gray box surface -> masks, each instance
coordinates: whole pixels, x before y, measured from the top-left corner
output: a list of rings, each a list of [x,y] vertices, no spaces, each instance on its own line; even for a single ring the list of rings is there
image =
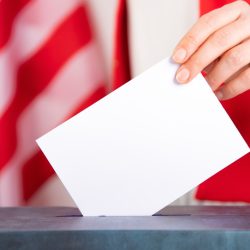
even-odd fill
[[[205,207],[193,206],[179,207],[168,207],[160,211],[157,216],[139,217],[82,217],[78,209],[58,207],[50,208],[0,208],[0,249],[33,249],[73,249],[96,250],[124,250],[130,249],[147,250],[152,249],[156,250],[160,249],[173,250],[191,250],[202,249],[206,250],[235,249],[239,250],[250,249],[250,206],[237,207],[203,206]]]

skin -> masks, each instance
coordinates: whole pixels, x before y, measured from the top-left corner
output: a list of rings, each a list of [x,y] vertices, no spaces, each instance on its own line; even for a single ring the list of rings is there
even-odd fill
[[[175,62],[181,64],[176,74],[176,78],[179,83],[186,83],[193,79],[196,75],[202,71],[206,71],[206,79],[220,101],[232,98],[250,89],[250,5],[244,1],[237,1],[205,14],[201,17],[181,40],[176,47],[172,57]]]

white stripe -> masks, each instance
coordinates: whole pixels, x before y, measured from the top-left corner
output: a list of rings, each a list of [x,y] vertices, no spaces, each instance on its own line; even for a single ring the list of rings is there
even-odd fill
[[[79,6],[79,0],[63,0],[65,1],[57,0],[35,0],[30,3],[20,12],[15,21],[12,35],[8,43],[0,52],[0,117],[13,98],[15,90],[15,78],[18,67],[26,60],[32,56],[47,40],[58,25]]]
[[[19,178],[20,178],[21,171],[20,167],[33,155],[37,152],[38,148],[35,142],[36,139],[60,123],[83,101],[95,90],[102,84],[104,79],[101,66],[99,61],[98,52],[93,43],[90,43],[73,56],[64,66],[56,77],[52,81],[47,89],[39,95],[21,115],[18,122],[18,144],[16,153],[8,164],[1,172],[0,177],[0,204],[7,206],[17,205],[20,203],[21,191]]]
[[[187,0],[163,1],[165,0],[154,1],[146,0],[128,0],[129,26],[129,40],[130,50],[131,68],[133,77],[139,74],[164,58],[172,54],[172,51],[179,40],[196,20],[198,16],[198,0],[193,1]]]

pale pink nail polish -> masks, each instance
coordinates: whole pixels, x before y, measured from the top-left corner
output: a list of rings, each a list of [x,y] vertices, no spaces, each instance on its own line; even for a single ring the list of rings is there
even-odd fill
[[[188,81],[190,74],[189,70],[185,68],[183,68],[177,73],[176,78],[176,80],[180,83],[184,83]]]
[[[185,58],[187,54],[187,51],[185,49],[181,48],[179,49],[177,49],[173,56],[174,57],[172,57],[175,62],[179,63],[183,62],[183,61]]]

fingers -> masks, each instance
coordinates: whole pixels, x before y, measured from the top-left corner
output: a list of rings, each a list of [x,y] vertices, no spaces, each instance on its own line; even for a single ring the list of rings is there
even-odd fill
[[[208,73],[206,76],[206,78],[209,84],[213,90],[215,90],[219,87],[221,83],[225,82],[250,62],[250,39],[249,39],[244,42],[225,53],[222,57],[217,63]]]
[[[218,63],[219,59],[217,59],[215,60],[202,70],[206,73],[207,76],[212,70],[213,70],[217,63]]]
[[[231,80],[225,84],[215,92],[216,96],[221,100],[226,100],[234,97],[250,89],[250,66],[249,66],[235,78]]]
[[[226,5],[219,9],[217,9],[201,17],[198,22],[194,25],[188,33],[184,36],[176,47],[173,54],[173,60],[178,63],[182,63],[186,61],[206,40],[207,38],[217,30],[228,24],[233,22],[239,18],[244,8],[246,8],[247,3],[243,1],[237,1],[231,4]]]
[[[215,91],[218,98],[223,100],[234,97],[250,88],[250,68],[249,64],[250,60],[250,6],[244,1],[236,1],[221,8],[202,16],[199,20],[181,40],[175,49],[172,57],[174,61],[182,65],[177,69],[176,78],[179,83],[185,83],[193,79],[199,73],[205,69],[207,79],[213,90]],[[227,83],[222,85],[223,81]]]
[[[189,82],[192,79],[207,66],[229,49],[238,44],[250,36],[250,26],[249,24],[250,18],[246,19],[244,18],[226,26],[212,34],[207,40],[191,57],[188,61],[183,64],[178,70],[176,76],[177,80],[181,83]],[[185,75],[182,73],[185,72]]]

